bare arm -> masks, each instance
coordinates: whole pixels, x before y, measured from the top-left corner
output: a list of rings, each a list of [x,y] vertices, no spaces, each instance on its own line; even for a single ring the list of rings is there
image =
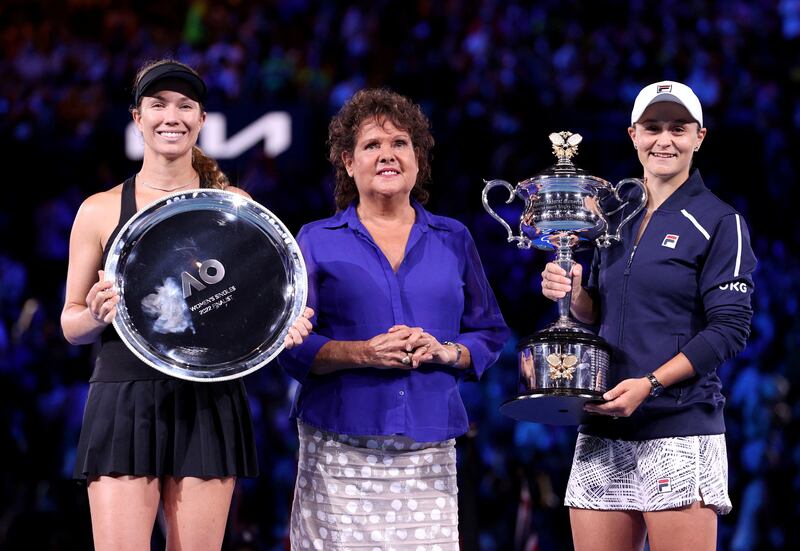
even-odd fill
[[[86,344],[94,342],[102,331],[113,320],[119,298],[111,283],[103,281],[101,266],[102,253],[101,236],[103,223],[108,220],[109,213],[105,210],[107,199],[98,194],[87,199],[78,211],[71,233],[65,302],[61,317],[62,329],[66,339],[72,344]]]
[[[696,375],[696,372],[687,356],[682,353],[679,353],[669,360],[652,373],[665,388],[673,385],[690,378]],[[649,391],[649,380],[648,382],[648,393]]]
[[[367,366],[367,341],[338,341],[332,340],[323,345],[320,349],[315,358],[311,368],[311,372],[318,375],[328,374],[339,370]],[[401,362],[402,358],[398,356],[397,361]]]

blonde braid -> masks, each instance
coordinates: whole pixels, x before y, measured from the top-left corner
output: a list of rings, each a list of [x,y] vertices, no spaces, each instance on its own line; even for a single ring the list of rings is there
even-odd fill
[[[221,170],[217,162],[204,154],[204,153],[196,144],[192,149],[192,166],[199,176],[201,187],[224,189],[231,183],[228,178]]]

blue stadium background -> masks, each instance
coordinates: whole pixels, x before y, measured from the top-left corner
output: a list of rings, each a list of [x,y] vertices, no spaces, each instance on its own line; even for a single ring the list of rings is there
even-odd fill
[[[752,336],[746,351],[720,369],[726,391],[732,513],[720,522],[720,550],[800,549],[798,530],[800,442],[798,278],[798,155],[800,116],[800,0],[577,1],[421,0],[326,3],[307,0],[178,0],[160,3],[123,0],[5,0],[0,7],[0,144],[3,177],[0,210],[0,549],[89,550],[91,537],[85,488],[69,480],[91,366],[91,348],[68,346],[59,327],[71,221],[81,201],[89,194],[112,187],[136,171],[139,164],[126,158],[124,137],[132,76],[143,61],[171,55],[197,67],[210,85],[209,111],[227,115],[229,137],[268,112],[287,111],[292,117],[292,146],[271,158],[260,143],[221,164],[233,181],[280,216],[292,230],[332,212],[332,180],[324,145],[327,121],[349,95],[363,86],[388,86],[419,101],[432,121],[435,139],[431,209],[463,221],[472,231],[507,321],[515,333],[502,358],[480,383],[463,386],[474,429],[459,441],[461,530],[464,550],[571,549],[566,510],[561,505],[575,437],[575,429],[512,422],[498,413],[498,405],[516,392],[515,340],[545,325],[554,316],[553,305],[539,296],[539,277],[547,256],[507,245],[501,228],[480,208],[481,179],[498,177],[517,182],[553,164],[547,134],[566,128],[584,135],[578,165],[611,181],[641,174],[625,130],[633,98],[643,84],[666,78],[690,83],[703,101],[709,135],[696,163],[710,188],[746,216],[759,260]],[[287,549],[287,518],[295,472],[296,434],[286,415],[293,386],[277,367],[267,367],[246,379],[258,431],[262,477],[238,482],[224,549],[262,551]],[[153,545],[163,546],[157,530]]]

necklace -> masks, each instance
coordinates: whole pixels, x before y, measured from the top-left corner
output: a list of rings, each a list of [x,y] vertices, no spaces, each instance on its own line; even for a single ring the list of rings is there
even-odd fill
[[[188,187],[194,184],[195,181],[199,179],[199,175],[195,173],[195,176],[187,183],[181,186],[176,187],[172,188],[163,188],[152,185],[145,182],[137,175],[136,182],[148,188],[164,192],[172,192],[180,190]]]

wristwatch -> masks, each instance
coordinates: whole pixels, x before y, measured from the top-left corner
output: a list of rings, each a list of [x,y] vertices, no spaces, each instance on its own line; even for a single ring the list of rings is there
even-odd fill
[[[446,346],[451,346],[455,347],[456,351],[456,357],[454,361],[450,365],[454,366],[458,364],[462,355],[462,348],[460,344],[450,341],[443,341],[442,344]]]
[[[651,389],[649,395],[655,397],[660,395],[664,392],[664,387],[652,373],[647,373],[645,376],[651,384]]]

